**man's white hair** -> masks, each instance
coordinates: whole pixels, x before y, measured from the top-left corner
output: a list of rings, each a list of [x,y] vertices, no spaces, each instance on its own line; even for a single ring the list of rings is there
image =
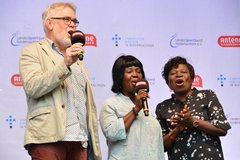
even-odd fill
[[[76,12],[76,5],[75,7],[74,3],[58,2],[56,3],[54,3],[47,7],[42,14],[42,18],[43,26],[45,34],[47,34],[47,32],[48,32],[45,24],[46,20],[52,17],[60,10],[64,8],[68,8],[67,7],[72,9],[74,12],[75,14]]]

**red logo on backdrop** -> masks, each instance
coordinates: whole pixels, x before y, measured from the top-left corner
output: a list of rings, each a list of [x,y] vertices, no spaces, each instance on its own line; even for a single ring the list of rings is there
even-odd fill
[[[240,47],[240,36],[220,36],[218,39],[218,44],[222,47]]]
[[[85,39],[86,43],[85,41],[85,46],[93,46],[97,47],[97,43],[96,38],[93,34],[85,34]]]
[[[11,83],[15,86],[23,86],[22,78],[21,78],[20,74],[16,74],[12,76],[11,79]]]
[[[195,75],[194,80],[192,84],[192,86],[197,87],[202,87],[203,86],[202,83],[202,79],[199,75]]]

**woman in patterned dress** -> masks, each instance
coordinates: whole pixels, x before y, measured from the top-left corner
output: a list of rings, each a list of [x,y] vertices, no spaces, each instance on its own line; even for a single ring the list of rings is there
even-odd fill
[[[162,75],[170,89],[174,92],[170,99],[165,100],[157,105],[156,112],[157,118],[162,127],[164,139],[164,143],[165,151],[167,151],[169,160],[224,160],[220,139],[219,136],[225,136],[231,127],[227,121],[222,106],[213,90],[198,90],[192,87],[192,83],[195,75],[193,66],[187,62],[185,58],[178,56],[170,59],[165,65]]]

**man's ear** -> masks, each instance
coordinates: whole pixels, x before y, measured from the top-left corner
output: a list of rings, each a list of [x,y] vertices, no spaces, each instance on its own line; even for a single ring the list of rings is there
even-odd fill
[[[54,22],[50,19],[47,19],[45,22],[45,24],[48,30],[52,31],[54,26]]]

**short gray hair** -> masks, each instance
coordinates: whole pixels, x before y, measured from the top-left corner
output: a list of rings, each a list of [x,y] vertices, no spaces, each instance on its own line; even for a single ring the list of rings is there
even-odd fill
[[[67,7],[72,9],[74,12],[75,14],[76,12],[76,7],[74,3],[58,2],[56,3],[54,3],[47,7],[42,14],[42,20],[44,28],[45,34],[46,32],[45,23],[46,19],[47,19],[55,15],[59,10]]]

